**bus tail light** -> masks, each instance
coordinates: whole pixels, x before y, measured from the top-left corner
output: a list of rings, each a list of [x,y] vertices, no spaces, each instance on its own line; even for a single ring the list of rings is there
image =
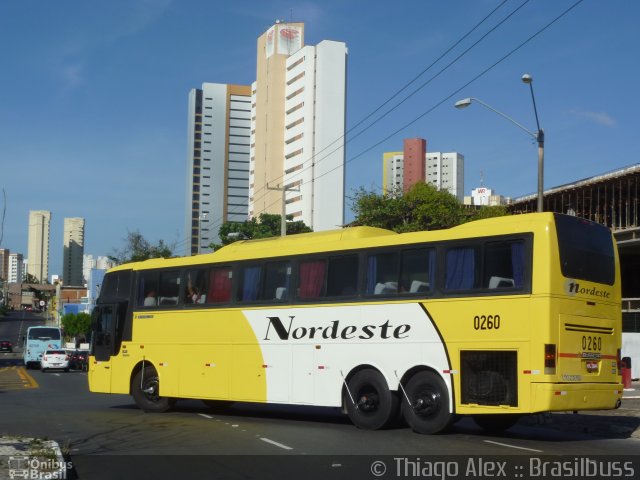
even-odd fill
[[[556,344],[545,344],[544,362],[545,368],[545,374],[556,374]]]
[[[622,363],[621,350],[619,347],[617,350],[617,374],[620,375],[623,373],[621,371],[622,367]]]

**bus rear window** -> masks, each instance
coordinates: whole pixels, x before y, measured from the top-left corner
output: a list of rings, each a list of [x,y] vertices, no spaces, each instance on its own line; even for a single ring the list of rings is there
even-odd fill
[[[566,278],[579,279],[604,284],[613,285],[615,278],[615,263],[612,237],[608,228],[594,222],[571,216],[556,214],[555,216],[559,247],[561,268],[562,273]]]
[[[35,329],[31,329],[29,332],[28,337],[29,340],[60,340],[60,330],[56,328],[39,328]]]

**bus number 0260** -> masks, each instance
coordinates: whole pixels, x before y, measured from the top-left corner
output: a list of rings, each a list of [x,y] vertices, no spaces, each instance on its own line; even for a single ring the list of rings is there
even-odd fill
[[[482,315],[474,317],[474,330],[485,330],[500,329],[500,315]]]

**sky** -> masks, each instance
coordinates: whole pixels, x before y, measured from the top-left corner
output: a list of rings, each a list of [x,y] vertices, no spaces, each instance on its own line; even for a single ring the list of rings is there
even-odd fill
[[[524,73],[531,74],[540,123],[545,132],[545,189],[640,162],[633,139],[638,133],[640,49],[640,2],[632,0],[404,0],[352,0],[215,2],[206,0],[111,0],[105,3],[82,0],[0,1],[0,188],[5,190],[6,203],[0,193],[0,247],[27,255],[28,210],[51,210],[50,274],[62,274],[63,218],[85,217],[85,254],[108,255],[123,247],[128,231],[138,231],[151,242],[175,243],[182,254],[186,245],[184,227],[187,149],[188,92],[205,82],[249,85],[255,79],[257,38],[277,20],[305,22],[305,44],[314,45],[325,39],[345,42],[348,47],[346,177],[346,221],[353,219],[349,199],[358,187],[381,192],[383,151],[401,151],[403,138],[426,137],[428,151],[459,152],[465,156],[465,195],[483,183],[497,194],[516,198],[537,191],[537,146],[533,138],[500,116],[475,103],[465,109],[454,109],[455,101],[468,97],[478,98],[535,132],[537,128],[529,87],[520,80]],[[401,105],[384,114],[411,93]]]

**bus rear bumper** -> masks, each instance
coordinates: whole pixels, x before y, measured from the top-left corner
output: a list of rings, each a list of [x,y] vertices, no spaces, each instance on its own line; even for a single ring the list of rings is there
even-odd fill
[[[532,408],[533,412],[596,410],[614,409],[619,407],[623,392],[623,384],[599,383],[563,384],[554,383],[535,383],[531,385],[533,402]]]

